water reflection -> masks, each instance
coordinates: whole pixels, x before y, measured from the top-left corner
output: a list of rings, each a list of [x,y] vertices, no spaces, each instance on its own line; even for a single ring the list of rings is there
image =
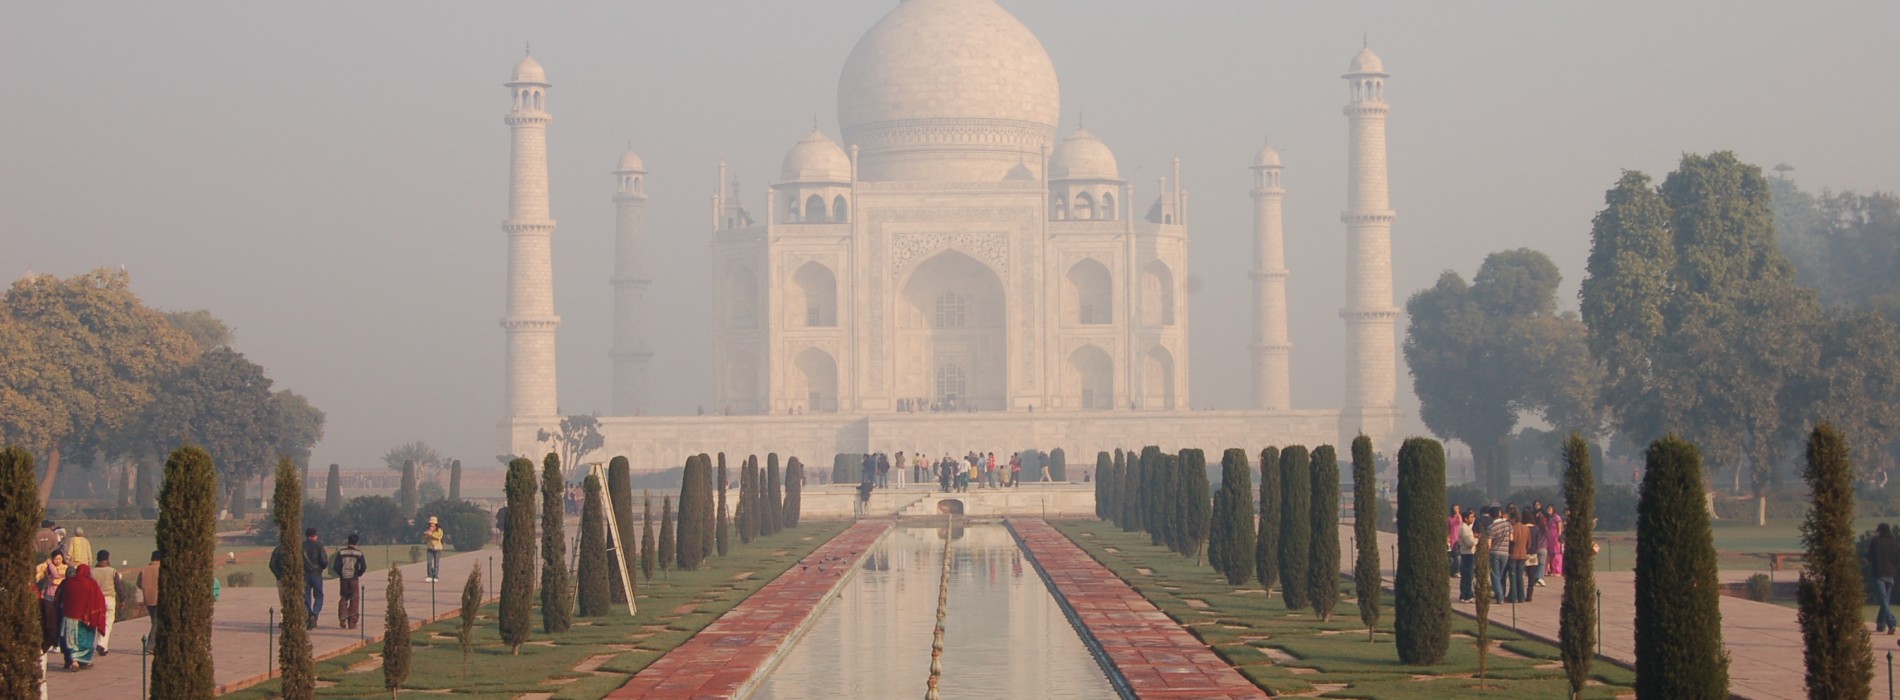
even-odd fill
[[[949,535],[952,565],[940,692],[943,698],[1111,698],[1115,693],[1040,579],[1002,525],[974,525],[954,528],[898,528],[885,538],[754,696],[771,700],[863,698],[922,698],[926,687],[943,548]]]

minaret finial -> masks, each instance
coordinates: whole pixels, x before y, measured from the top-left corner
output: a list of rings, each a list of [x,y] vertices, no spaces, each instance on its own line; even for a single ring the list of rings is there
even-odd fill
[[[1369,32],[1362,32],[1362,49],[1369,48]]]
[[[524,41],[524,56],[531,56],[531,42],[527,41]]]
[[[815,111],[812,116],[812,123],[814,131],[819,131],[819,116]]]
[[[1085,129],[1085,111],[1078,109],[1078,130]]]

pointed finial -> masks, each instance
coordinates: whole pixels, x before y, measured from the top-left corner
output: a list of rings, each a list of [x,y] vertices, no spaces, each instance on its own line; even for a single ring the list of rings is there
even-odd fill
[[[812,123],[814,131],[819,131],[819,116],[815,111],[812,116]]]
[[[1369,48],[1369,32],[1362,32],[1362,48]]]
[[[524,41],[524,56],[531,56],[531,42]]]
[[[1078,117],[1078,130],[1085,128],[1085,111],[1078,109],[1077,119]]]
[[[627,143],[627,149],[628,151],[632,151],[632,145],[631,140],[632,139],[628,138]]]

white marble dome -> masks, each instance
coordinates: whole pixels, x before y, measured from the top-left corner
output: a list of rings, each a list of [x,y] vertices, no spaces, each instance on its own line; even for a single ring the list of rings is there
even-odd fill
[[[841,148],[818,129],[814,129],[809,135],[802,139],[787,153],[782,162],[781,182],[849,182],[851,178],[851,168],[849,158]]]
[[[1360,74],[1384,74],[1381,58],[1367,46],[1357,53],[1348,67],[1347,75]]]
[[[1051,180],[1076,179],[1119,179],[1116,159],[1107,145],[1086,129],[1078,128],[1075,132],[1063,140],[1056,148],[1051,158],[1050,170]]]
[[[547,80],[544,70],[540,64],[531,56],[526,56],[515,66],[510,83],[535,83],[546,84]]]
[[[1035,34],[993,0],[905,0],[861,36],[841,71],[838,94],[839,116],[845,142],[860,146],[860,177],[877,180],[1000,180],[1022,158],[1040,159],[1042,148],[1052,145],[1060,106],[1058,78],[1049,56]]]
[[[1258,153],[1254,162],[1254,167],[1277,167],[1283,165],[1280,156],[1274,148],[1269,145],[1265,145]]]
[[[620,157],[616,171],[619,172],[644,172],[644,164],[642,159],[630,148]]]

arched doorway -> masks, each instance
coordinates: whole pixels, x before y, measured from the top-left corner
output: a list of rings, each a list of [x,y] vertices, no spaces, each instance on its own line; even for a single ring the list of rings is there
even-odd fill
[[[1066,275],[1067,298],[1065,305],[1069,322],[1083,324],[1108,324],[1113,322],[1111,275],[1106,266],[1092,258],[1084,258],[1071,266]]]
[[[758,327],[759,293],[759,284],[751,269],[744,265],[737,265],[728,269],[723,283],[725,312],[727,327],[736,330],[750,330]]]
[[[1147,354],[1144,365],[1144,394],[1143,407],[1152,410],[1167,410],[1175,408],[1175,382],[1174,357],[1164,346],[1156,345]]]
[[[1005,403],[1006,322],[1003,284],[992,268],[961,252],[947,249],[918,264],[906,278],[896,327],[898,395],[923,398],[947,410],[1001,410]]]
[[[815,261],[804,263],[793,275],[793,298],[788,306],[794,316],[792,326],[797,327],[833,327],[837,325],[837,288],[836,277],[829,268]]]
[[[1087,343],[1069,355],[1064,387],[1069,394],[1071,405],[1086,410],[1107,410],[1113,408],[1113,368],[1111,359],[1100,347]]]
[[[735,414],[748,414],[758,412],[759,382],[760,367],[756,355],[749,349],[735,348],[727,355],[721,395],[723,405],[715,409],[723,412],[728,411]]]
[[[1173,326],[1175,322],[1175,308],[1172,273],[1167,265],[1158,260],[1150,263],[1143,271],[1142,288],[1143,292],[1142,307],[1142,317],[1144,326],[1151,327]]]
[[[838,383],[836,362],[828,353],[816,348],[808,348],[797,356],[795,363],[796,386],[792,387],[792,394],[795,403],[802,406],[806,411],[822,413],[835,412],[839,409],[837,390]]]

